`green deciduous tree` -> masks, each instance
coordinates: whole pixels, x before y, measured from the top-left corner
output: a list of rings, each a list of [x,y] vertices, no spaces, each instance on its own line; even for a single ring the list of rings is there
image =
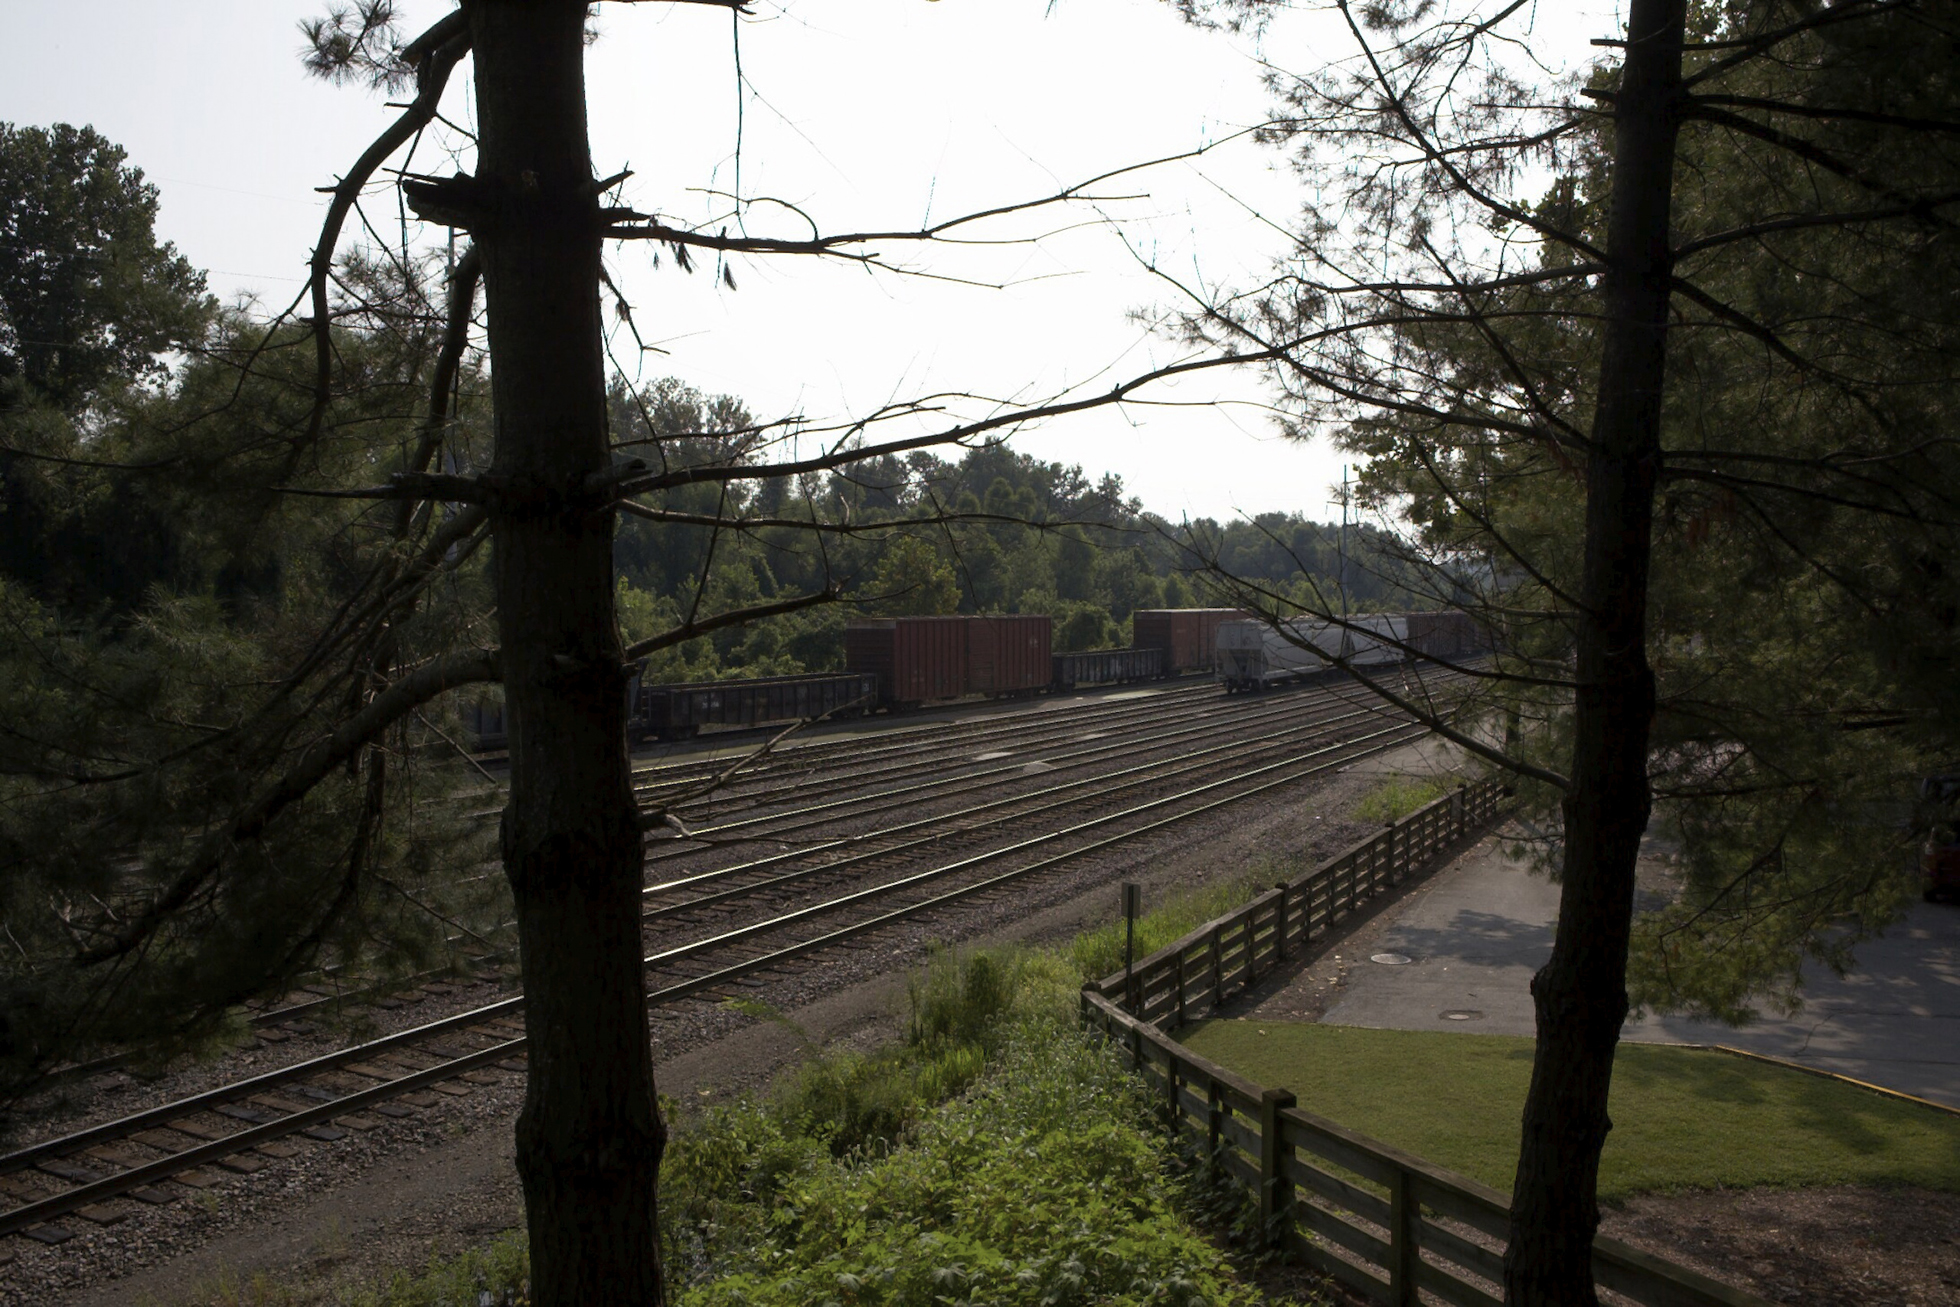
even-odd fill
[[[73,414],[106,388],[162,378],[164,352],[196,341],[211,314],[202,275],[153,234],[158,195],[139,169],[125,166],[125,152],[89,128],[58,124],[46,129],[0,124],[0,389],[6,404],[43,403]]]

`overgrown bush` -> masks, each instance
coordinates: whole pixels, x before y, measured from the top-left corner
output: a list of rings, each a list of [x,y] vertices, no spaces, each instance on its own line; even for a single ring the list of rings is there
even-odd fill
[[[1255,1300],[1235,1283],[1224,1256],[1182,1218],[1180,1185],[1170,1174],[1168,1148],[1139,1089],[1105,1049],[1085,1041],[1066,1018],[1053,1013],[1016,1019],[1003,1034],[997,1059],[966,1096],[927,1116],[904,1148],[813,1162],[779,1184],[769,1204],[750,1203],[752,1218],[699,1243],[701,1278],[678,1295],[687,1307],[840,1304],[1230,1304]]]
[[[1152,1101],[1110,1050],[1078,1029],[1075,1012],[1082,963],[1060,951],[946,952],[909,979],[906,1039],[870,1054],[815,1054],[761,1099],[719,1106],[682,1118],[670,1102],[664,1110],[675,1127],[660,1176],[663,1255],[677,1307],[776,1307],[956,1304],[1062,1307],[1075,1304],[1234,1305],[1266,1301],[1237,1282],[1229,1259],[1197,1226],[1250,1230],[1243,1193],[1203,1187],[1201,1159],[1166,1138]],[[521,1307],[528,1299],[524,1237],[515,1231],[490,1246],[361,1296],[332,1299],[365,1307]],[[1140,938],[1174,938],[1192,915],[1227,908],[1269,877],[1263,872],[1212,888],[1141,920]],[[224,1303],[287,1307],[318,1302],[255,1288]]]

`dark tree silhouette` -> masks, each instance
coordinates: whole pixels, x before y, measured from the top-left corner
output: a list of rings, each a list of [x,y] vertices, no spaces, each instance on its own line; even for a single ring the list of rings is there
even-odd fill
[[[1267,286],[1229,300],[1192,296],[1187,332],[1280,354],[1273,371],[1304,431],[1334,422],[1351,447],[1371,456],[1363,496],[1408,514],[1438,595],[1469,595],[1504,652],[1485,680],[1493,707],[1537,715],[1547,730],[1497,736],[1485,720],[1446,717],[1396,684],[1376,687],[1535,791],[1556,818],[1553,863],[1563,889],[1552,958],[1532,982],[1539,1030],[1504,1263],[1507,1302],[1537,1305],[1595,1302],[1589,1262],[1614,1050],[1629,1009],[1636,857],[1658,794],[1671,804],[1692,861],[1682,898],[1639,942],[1642,997],[1734,1012],[1742,996],[1883,922],[1900,900],[1895,831],[1856,815],[1950,741],[1923,668],[1953,619],[1943,568],[1959,521],[1945,420],[1959,339],[1950,307],[1922,287],[1952,284],[1955,113],[1938,55],[1955,36],[1950,4],[1757,2],[1690,10],[1683,0],[1633,0],[1612,61],[1572,95],[1547,97],[1529,84],[1528,6],[1459,14],[1419,3],[1329,9],[1352,37],[1350,57],[1300,77],[1273,74],[1287,113],[1273,131],[1318,183],[1296,260]],[[1274,6],[1248,0],[1189,9],[1259,22]],[[1557,179],[1540,204],[1513,199],[1535,164]],[[1779,585],[1817,620],[1795,632],[1776,610]],[[1243,601],[1274,608],[1271,587],[1238,586]],[[1880,768],[1870,739],[1883,730],[1893,747]],[[1829,827],[1864,826],[1862,843]]]

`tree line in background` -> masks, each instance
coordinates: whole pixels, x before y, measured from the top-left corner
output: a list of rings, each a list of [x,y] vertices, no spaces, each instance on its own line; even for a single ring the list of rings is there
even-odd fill
[[[437,649],[477,640],[488,603],[479,560],[467,539],[440,532],[418,547],[400,513],[355,511],[335,494],[409,460],[429,435],[431,386],[449,397],[438,420],[453,458],[470,460],[483,420],[478,369],[438,376],[444,314],[426,298],[432,268],[350,258],[338,270],[351,311],[331,343],[355,382],[316,412],[310,334],[295,324],[272,328],[207,296],[203,276],[153,233],[158,195],[118,147],[88,128],[0,126],[0,924],[0,1086],[11,1097],[55,1063],[108,1045],[163,1058],[227,1031],[237,1007],[332,957],[381,971],[428,966],[503,917],[470,869],[490,854],[482,834],[417,801],[439,798],[459,784],[438,707],[383,734],[381,763],[351,768],[328,746],[362,710],[383,664],[415,666]],[[385,573],[402,581],[378,602],[371,583]]]
[[[1303,605],[1344,592],[1354,612],[1390,611],[1421,601],[1411,585],[1425,574],[1407,565],[1389,534],[1371,524],[1319,524],[1298,513],[1269,513],[1224,522],[1204,518],[1174,523],[1146,509],[1112,473],[1092,482],[1080,467],[1038,460],[1002,444],[987,444],[950,461],[929,450],[867,458],[844,472],[762,480],[731,490],[700,484],[647,497],[650,505],[725,523],[699,526],[623,515],[615,542],[620,621],[628,642],[672,626],[698,602],[710,612],[839,585],[845,602],[686,642],[652,656],[648,675],[655,683],[841,669],[844,623],[857,616],[1012,613],[1052,614],[1057,652],[1126,646],[1136,609],[1214,606],[1225,602],[1207,564],[1254,580]],[[659,441],[663,458],[678,464],[722,465],[746,457],[758,425],[740,399],[705,395],[670,377],[635,391],[616,377],[609,393],[611,424],[626,448]],[[852,533],[816,540],[798,521],[852,526]],[[741,528],[744,518],[792,524]]]

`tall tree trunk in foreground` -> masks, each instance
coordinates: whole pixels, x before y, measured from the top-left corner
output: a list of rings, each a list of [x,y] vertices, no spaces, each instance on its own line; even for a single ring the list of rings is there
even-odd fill
[[[1514,1192],[1505,1274],[1506,1300],[1517,1307],[1567,1307],[1596,1303],[1589,1254],[1599,1218],[1596,1193],[1600,1152],[1609,1130],[1608,1097],[1616,1045],[1629,1008],[1626,979],[1636,857],[1652,804],[1646,759],[1656,696],[1644,645],[1654,492],[1659,471],[1662,392],[1671,266],[1669,219],[1675,144],[1680,118],[1684,0],[1633,0],[1627,54],[1614,103],[1614,152],[1603,300],[1605,324],[1587,481],[1584,566],[1577,637],[1575,730],[1564,817],[1564,856],[1560,911],[1552,957],[1532,982],[1538,1037]]]
[[[584,0],[468,0],[480,125],[479,176],[456,190],[473,198],[475,240],[483,253],[496,434],[491,507],[512,769],[501,843],[518,919],[530,1054],[528,1096],[517,1126],[517,1159],[527,1206],[534,1299],[542,1307],[659,1303],[663,1295],[655,1237],[655,1184],[665,1136],[657,1108],[644,1002],[639,926],[642,850],[626,752],[623,659],[613,614],[612,510],[597,481],[609,466],[600,306],[601,227],[589,156],[583,70]]]

